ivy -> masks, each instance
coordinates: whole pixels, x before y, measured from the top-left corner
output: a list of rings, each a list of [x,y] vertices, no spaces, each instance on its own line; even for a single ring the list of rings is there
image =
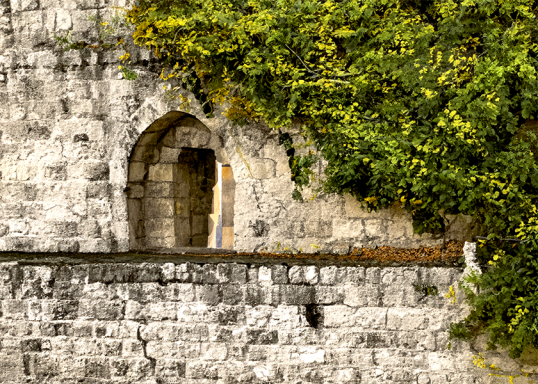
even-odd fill
[[[300,0],[142,0],[126,16],[136,27],[133,37],[137,44],[151,49],[164,65],[162,79],[179,78],[182,83],[203,91],[204,103],[229,102],[227,117],[243,122],[262,119],[274,129],[299,124],[307,139],[312,142],[327,164],[324,187],[329,192],[350,193],[372,210],[399,204],[412,214],[415,232],[443,233],[447,214],[471,215],[490,238],[483,250],[490,269],[474,281],[480,289],[479,294],[467,293],[474,309],[468,320],[473,328],[490,331],[492,344],[509,345],[514,357],[527,345],[537,345],[535,282],[538,271],[536,262],[538,230],[536,203],[538,196],[538,167],[536,161],[537,69],[538,45],[537,1],[525,0]],[[311,159],[290,159],[296,184],[306,183]],[[527,241],[511,249],[493,239],[515,237]],[[493,259],[503,250],[502,263]]]
[[[302,201],[303,199],[301,192],[302,188],[310,184],[311,177],[314,173],[311,169],[312,165],[320,159],[311,150],[307,156],[296,156],[293,140],[290,134],[280,132],[279,137],[279,144],[284,146],[289,160],[288,162],[291,170],[291,178],[295,185],[292,197],[296,200]]]

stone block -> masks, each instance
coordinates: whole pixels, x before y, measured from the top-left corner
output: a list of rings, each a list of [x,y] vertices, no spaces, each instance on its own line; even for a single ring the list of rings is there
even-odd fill
[[[78,316],[79,302],[75,300],[46,300],[42,302],[42,320],[48,321],[55,320],[75,320]]]
[[[228,348],[226,343],[202,343],[201,348],[201,354],[200,358],[203,360],[209,360],[222,361],[227,359],[228,353]]]
[[[246,334],[246,343],[250,345],[252,344],[257,345],[264,345],[277,344],[279,339],[278,338],[278,331],[268,331],[264,329],[247,329]]]
[[[320,284],[325,285],[335,285],[337,282],[337,276],[338,268],[335,266],[331,266],[327,267],[322,267],[320,270]]]
[[[193,235],[197,235],[202,234],[207,238],[208,234],[208,219],[207,215],[193,215],[192,217],[192,221],[191,230]],[[207,239],[206,238],[205,243],[207,243]]]
[[[130,162],[129,165],[129,173],[128,180],[131,182],[143,182],[147,171],[146,168],[146,164],[142,162]]]
[[[344,284],[348,283],[361,285],[365,280],[366,274],[364,268],[360,267],[341,267],[336,270],[336,280],[337,284]]]
[[[188,361],[186,367],[186,378],[191,379],[195,379],[207,381],[208,380],[216,380],[219,378],[218,367],[214,363],[210,362],[192,361]]]
[[[370,268],[366,268],[365,278],[365,282],[367,283],[374,284],[380,284],[381,282],[381,269],[377,267],[374,267]]]
[[[306,268],[305,266],[304,274],[305,282],[308,284],[314,285],[318,283],[319,279],[319,268],[315,266],[307,266]]]
[[[39,1],[35,0],[12,0],[11,3],[11,7],[13,12],[18,12],[31,11],[35,10],[39,8]]]
[[[2,313],[4,318],[8,319],[19,320],[23,320],[27,318],[28,314],[28,302],[23,300],[4,299],[0,302],[2,306]]]
[[[326,355],[325,359],[328,364],[339,366],[374,367],[374,357],[372,351],[367,349],[343,348],[326,349]],[[379,382],[380,384],[384,382]]]
[[[310,286],[281,285],[279,290],[280,298],[279,302],[283,304],[294,305],[300,305],[313,304],[315,297],[315,288]]]
[[[156,377],[165,382],[172,381],[172,382],[185,377],[186,365],[185,361],[183,360],[160,359],[156,361],[155,370]]]
[[[268,159],[251,158],[248,162],[250,170],[252,174],[255,179],[270,179],[275,177],[276,169],[276,164],[274,160]]]
[[[235,305],[241,303],[243,299],[243,292],[242,288],[240,284],[227,284],[221,285],[222,297],[222,303],[230,305]]]
[[[170,198],[175,197],[174,192],[175,184],[170,182],[145,182],[145,193],[147,197],[156,198]]]
[[[315,302],[319,304],[323,304],[327,305],[334,304],[339,304],[343,302],[345,295],[345,287],[337,287],[317,286],[315,289]]]
[[[145,198],[144,201],[144,210],[147,218],[172,218],[174,215],[174,199],[154,198]]]
[[[193,343],[177,341],[173,342],[168,342],[157,340],[159,341],[148,341],[146,348],[148,357],[158,359],[184,359],[188,357],[190,359],[196,359],[200,354],[200,342]]]
[[[183,282],[202,283],[203,273],[203,267],[197,264],[187,262],[179,265],[176,268],[176,274],[178,281]]]
[[[409,284],[414,280],[408,280],[405,285],[401,281],[397,281],[390,285],[385,285],[382,298],[384,306],[389,307],[399,307],[406,306],[413,307],[417,305],[419,300],[422,295],[417,292],[414,287]]]
[[[248,271],[247,269],[248,281],[251,282],[256,282],[258,281],[259,269],[255,266],[249,266]]]
[[[258,269],[258,280],[260,283],[271,284],[272,282],[272,276],[271,267],[261,266]]]
[[[417,308],[389,308],[387,319],[387,328],[394,330],[435,330],[448,329],[449,325],[453,318],[454,314],[449,314],[446,310],[440,309],[430,309],[427,311]]]
[[[163,163],[178,163],[178,159],[181,151],[182,150],[178,148],[162,147],[160,155],[160,162]]]
[[[289,269],[288,274],[290,283],[295,284],[304,284],[306,283],[305,274],[305,267],[301,266],[293,266]]]
[[[168,238],[175,238],[175,222],[174,218],[160,217],[162,218],[148,218],[145,222],[145,233],[147,237]]]
[[[188,198],[190,197],[191,187],[189,183],[185,182],[180,182],[180,180],[179,176],[176,176],[176,181],[173,185],[173,193],[174,197],[181,198]]]
[[[222,293],[221,292],[218,285],[201,285],[197,286],[196,293],[197,300],[207,304],[208,305],[218,305],[221,300]]]
[[[177,318],[178,303],[172,302],[158,302],[154,303],[151,303],[147,306],[148,310],[145,317],[149,320],[159,321],[176,320]]]
[[[173,182],[174,180],[173,170],[174,170],[173,164],[169,164],[157,163],[159,164],[150,165],[148,169],[148,180],[152,181],[161,182]]]
[[[344,288],[345,295],[343,303],[346,305],[353,307],[361,307],[366,306],[373,307],[377,307],[381,305],[381,291],[379,285],[373,285],[369,284],[367,285],[358,286],[354,285],[345,285]]]
[[[219,308],[216,312],[216,321],[221,325],[232,325],[243,324],[245,321],[245,310],[243,307],[239,306],[226,305]]]
[[[66,180],[67,178],[67,163],[65,162],[57,162],[59,163],[52,164],[45,166],[44,171],[43,177],[46,179],[54,180],[59,181]]]
[[[248,285],[243,288],[243,294],[244,298],[243,299],[245,304],[251,306],[256,306],[262,304],[266,302],[266,292],[267,288],[263,288],[257,285]]]
[[[292,353],[291,356],[292,359],[297,359],[303,364],[325,364],[325,351],[319,347],[313,346],[309,346],[307,347],[300,347],[296,353]]]
[[[95,161],[93,162],[89,162],[84,164],[83,169],[83,174],[85,179],[92,181],[105,181],[109,180],[110,170],[109,164],[104,162]]]
[[[161,272],[163,280],[163,282],[168,283],[173,281],[176,280],[176,265],[173,263],[166,263],[161,266]]]
[[[387,309],[383,308],[371,308],[367,307],[353,308],[347,306],[336,305],[324,307],[324,326],[329,327],[358,326],[367,329],[383,329],[386,327],[387,317]]]
[[[56,12],[55,19],[56,31],[60,32],[62,31],[64,32],[70,30],[72,27],[72,20],[69,11],[68,11],[64,9],[57,9]]]
[[[146,320],[147,316],[147,309],[144,304],[132,300],[128,300],[125,304],[125,319],[132,320]]]
[[[147,237],[145,240],[145,246],[150,249],[154,249],[161,248],[169,249],[175,247],[176,245],[176,238],[174,237],[167,237],[163,238],[159,237]]]
[[[334,219],[332,223],[333,230],[332,237],[335,238],[362,238],[363,236],[364,225],[362,220],[356,219]]]
[[[287,284],[288,282],[288,270],[287,266],[281,265],[276,265],[271,267],[271,278],[274,284]]]
[[[187,246],[191,246],[191,236],[190,219],[187,217],[180,217],[176,216],[174,221],[175,223],[175,239],[177,247]]]
[[[201,129],[192,127],[183,126],[176,129],[175,141],[174,145],[179,148],[183,147],[194,148],[204,148],[209,142],[211,135],[209,131],[205,129]]]
[[[364,232],[366,236],[370,239],[385,239],[388,233],[385,229],[384,221],[379,219],[365,219],[364,222]]]
[[[215,284],[219,282],[219,280],[217,274],[217,265],[215,264],[204,264],[202,268],[202,282],[205,284]]]
[[[226,283],[230,282],[230,277],[232,269],[232,264],[223,263],[219,263],[217,266],[216,277],[217,282],[220,283]]]
[[[144,197],[145,195],[145,190],[144,186],[140,184],[130,183],[129,184],[127,190],[127,195],[129,199],[140,199]]]
[[[79,303],[79,308],[78,317],[91,319],[106,320],[119,320],[123,319],[123,315],[125,303],[118,301],[112,301],[94,300],[82,299]]]
[[[110,366],[106,358],[98,357],[90,357],[92,358],[87,358],[86,362],[84,376],[96,379],[111,379]]]

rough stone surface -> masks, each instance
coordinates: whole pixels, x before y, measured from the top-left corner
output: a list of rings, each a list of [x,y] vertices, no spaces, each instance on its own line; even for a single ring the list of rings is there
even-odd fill
[[[122,50],[85,48],[65,51],[56,44],[55,36],[64,36],[70,30],[73,41],[97,44],[99,39],[96,24],[90,17],[111,18],[117,7],[125,6],[125,0],[76,0],[64,1],[0,0],[0,251],[16,250],[21,251],[120,252],[130,250],[129,238],[136,229],[129,226],[127,186],[129,169],[133,180],[143,180],[147,174],[143,163],[138,163],[133,148],[151,136],[147,128],[170,112],[180,110],[177,99],[168,98],[157,76],[159,70],[148,52],[132,50],[134,69],[139,75],[136,81],[125,80],[117,68]],[[215,153],[218,161],[231,165],[236,183],[233,226],[235,249],[242,251],[262,251],[301,250],[305,252],[346,252],[352,247],[386,245],[413,247],[439,244],[444,240],[414,235],[409,215],[397,208],[369,214],[350,196],[319,195],[301,202],[292,199],[293,186],[285,149],[278,145],[278,133],[261,124],[242,127],[232,125],[217,109],[214,118],[207,118],[194,100],[186,112],[191,113],[192,127],[206,126],[212,135],[190,135],[181,130],[187,148],[222,148]],[[165,166],[178,160],[174,145],[165,145],[159,168],[149,170],[150,177],[161,181],[170,180],[172,172]],[[469,236],[464,218],[451,218],[456,221],[445,239],[466,240]],[[156,237],[163,247],[174,244],[163,234]],[[133,199],[142,198],[143,188],[131,188]],[[120,31],[127,41],[128,31]],[[301,138],[290,131],[295,140]],[[131,155],[136,158],[129,164]]]
[[[495,383],[498,378],[489,376],[487,371],[473,367],[473,351],[468,343],[452,341],[451,350],[447,349],[449,324],[465,316],[466,307],[453,303],[442,295],[461,278],[462,271],[452,268],[375,268],[328,266],[262,266],[231,263],[209,264],[179,263],[116,263],[68,264],[49,261],[45,264],[35,261],[0,263],[0,383],[216,383],[437,383]],[[440,295],[424,297],[412,287],[414,283],[438,286]],[[495,363],[504,365],[500,354]],[[519,366],[514,363],[513,370],[518,372]]]

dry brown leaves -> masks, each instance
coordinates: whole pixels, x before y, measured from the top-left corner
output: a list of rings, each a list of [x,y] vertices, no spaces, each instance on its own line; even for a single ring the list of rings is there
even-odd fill
[[[346,255],[313,254],[265,253],[260,253],[256,255],[269,258],[307,259],[316,260],[329,260],[350,261],[387,264],[396,263],[427,263],[453,265],[458,263],[458,259],[463,255],[463,242],[449,241],[444,246],[412,248],[398,248],[386,246],[375,248],[359,248],[353,249],[351,253]],[[237,255],[252,256],[255,254],[239,254]]]

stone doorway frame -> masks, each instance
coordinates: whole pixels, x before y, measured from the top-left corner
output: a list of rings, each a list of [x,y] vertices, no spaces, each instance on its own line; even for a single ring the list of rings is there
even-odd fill
[[[182,148],[213,150],[218,164],[222,165],[220,174],[222,178],[214,190],[215,194],[212,203],[212,212],[204,218],[208,225],[209,238],[207,243],[212,246],[220,245],[226,249],[233,249],[234,237],[234,215],[235,183],[232,170],[227,160],[223,139],[209,130],[202,122],[192,115],[184,112],[171,111],[159,118],[143,131],[133,147],[128,161],[127,204],[129,231],[129,250],[145,250],[152,249],[161,250],[178,248],[176,232],[180,224],[173,224],[177,212],[181,210],[173,200],[174,192],[170,191],[170,185],[174,180],[173,165],[178,163],[178,158]],[[220,243],[216,238],[219,232],[223,238]],[[219,176],[218,171],[215,175],[215,181]],[[171,230],[171,225],[175,225],[174,230]]]

